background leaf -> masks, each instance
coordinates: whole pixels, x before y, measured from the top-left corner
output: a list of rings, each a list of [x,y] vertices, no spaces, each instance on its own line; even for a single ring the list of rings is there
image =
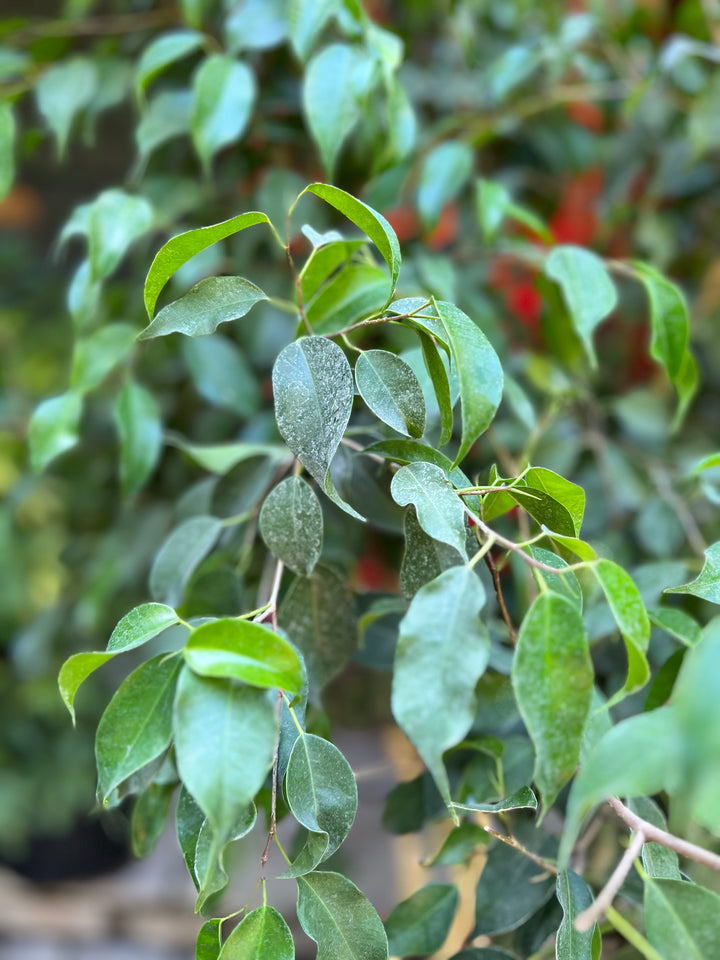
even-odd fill
[[[16,125],[11,103],[5,101],[0,104],[0,201],[7,195],[15,179],[15,151]]]
[[[31,463],[34,470],[39,473],[53,460],[76,445],[79,440],[79,429],[82,412],[82,398],[79,393],[71,391],[41,402],[34,411],[29,424],[28,435]]]
[[[129,381],[123,387],[117,397],[114,412],[114,417],[120,443],[120,483],[124,495],[131,496],[139,491],[152,473],[161,455],[163,439],[159,409],[152,393],[139,384]]]
[[[648,879],[644,885],[644,899],[645,921],[647,938],[665,960],[681,957],[691,960],[707,960],[715,954],[720,943],[720,897],[712,891],[695,884],[680,880],[662,880]]]
[[[429,227],[435,226],[446,203],[458,195],[472,172],[474,155],[471,147],[460,141],[446,141],[428,152],[422,162],[417,198],[418,209],[425,225]]]
[[[290,0],[288,11],[288,30],[291,44],[295,53],[302,62],[306,60],[316,39],[329,19],[338,8],[338,0]]]
[[[401,957],[432,953],[440,949],[446,938],[458,906],[459,897],[457,888],[452,884],[432,883],[423,887],[393,908],[385,922],[385,928],[388,938],[389,951],[391,955]]]
[[[323,539],[323,519],[322,510],[316,495],[308,483],[297,475],[282,480],[266,497],[259,515],[259,528],[264,541],[273,554],[289,568],[302,576],[310,576],[321,554]]]
[[[154,214],[152,205],[143,197],[131,195],[120,189],[112,189],[104,191],[90,206],[87,225],[90,268],[94,278],[105,278],[111,275],[119,264],[132,244],[147,232],[153,224]]]
[[[150,573],[150,592],[154,599],[163,601],[174,607],[179,605],[182,599],[185,587],[197,566],[212,548],[222,529],[222,522],[211,516],[195,516],[185,521],[172,531],[163,543],[154,560]]]
[[[650,623],[641,595],[629,574],[617,564],[606,559],[599,559],[591,568],[601,585],[616,622],[625,642],[628,659],[628,675],[625,685],[610,699],[610,705],[645,685],[650,675],[650,671],[646,656],[646,652],[650,637]]]
[[[89,58],[77,56],[52,65],[40,75],[35,86],[35,94],[39,111],[56,138],[57,152],[59,159],[64,155],[70,131],[76,115],[88,105],[95,91],[97,75],[95,65]]]
[[[197,50],[203,44],[203,35],[195,30],[173,30],[157,37],[144,48],[138,62],[135,73],[135,85],[136,95],[140,98],[145,88],[167,67]]]
[[[212,54],[203,61],[193,77],[193,91],[194,97],[191,127],[193,142],[207,174],[212,160],[219,150],[240,138],[248,123],[256,94],[255,76],[247,65],[223,54]]]

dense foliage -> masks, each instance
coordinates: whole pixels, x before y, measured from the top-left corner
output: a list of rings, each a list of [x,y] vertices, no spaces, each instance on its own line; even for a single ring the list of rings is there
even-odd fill
[[[346,875],[326,868],[352,827],[358,803],[354,773],[332,740],[333,723],[395,722],[420,755],[426,772],[389,794],[383,826],[398,834],[448,821],[447,838],[431,864],[461,865],[480,853],[475,923],[455,959],[716,956],[720,950],[720,454],[716,452],[719,310],[711,202],[720,190],[717,116],[719,22],[705,4],[185,0],[95,13],[91,3],[70,2],[61,21],[10,20],[1,24],[0,188],[50,143],[62,165],[81,132],[134,128],[134,157],[122,182],[109,181],[69,214],[57,243],[70,265],[62,333],[25,349],[56,355],[72,328],[70,371],[23,390],[9,421],[6,448],[14,470],[2,532],[19,571],[36,580],[36,559],[20,549],[30,489],[52,495],[64,511],[64,564],[52,604],[19,602],[13,585],[2,607],[10,639],[0,681],[22,701],[50,664],[72,716],[79,687],[106,663],[118,687],[96,726],[98,799],[108,809],[132,800],[132,845],[140,855],[151,850],[173,808],[181,850],[198,891],[198,910],[213,916],[228,880],[224,860],[229,846],[254,829],[268,833],[259,901],[239,921],[206,920],[197,944],[202,960],[294,957],[292,918],[283,919],[264,887],[275,824],[287,816],[299,829],[284,877],[298,885],[297,920],[324,959],[425,956],[442,949],[459,905],[455,883],[429,882],[383,920]],[[58,391],[38,402],[27,426],[30,465],[37,474],[21,474],[18,441],[33,393]],[[2,747],[11,770],[21,738]],[[16,806],[28,784],[15,769]]]

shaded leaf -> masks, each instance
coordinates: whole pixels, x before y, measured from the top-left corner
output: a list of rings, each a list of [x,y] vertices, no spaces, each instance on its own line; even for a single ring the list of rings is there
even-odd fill
[[[152,205],[143,197],[131,195],[120,189],[110,189],[102,192],[89,208],[87,228],[90,267],[93,278],[106,278],[114,271],[132,244],[149,230],[153,223],[154,213]]]
[[[137,383],[129,381],[121,390],[116,399],[114,417],[120,443],[120,458],[119,465],[121,489],[126,496],[136,493],[142,488],[154,469],[161,455],[163,439],[159,409],[152,393]]]
[[[431,381],[440,416],[440,424],[441,430],[437,445],[441,447],[448,443],[452,437],[454,423],[453,414],[453,404],[448,373],[436,343],[429,335],[418,330],[424,362]]]
[[[393,477],[391,484],[391,493],[395,501],[402,507],[412,503],[415,507],[420,525],[427,534],[434,539],[454,547],[462,557],[466,558],[465,516],[463,505],[441,468],[431,463],[415,462],[402,467]]]
[[[182,338],[181,346],[182,352],[195,386],[201,396],[210,403],[233,411],[243,418],[249,418],[257,412],[260,405],[260,390],[256,379],[244,354],[231,339],[216,333],[208,336]]]
[[[571,571],[562,575],[555,575],[537,568],[535,572],[543,581],[552,592],[559,594],[572,603],[581,614],[583,607],[583,597],[580,585],[575,574]],[[563,559],[552,552],[536,546],[531,546],[532,557],[548,566],[556,567],[559,571],[569,566]]]
[[[134,346],[136,330],[132,325],[121,323],[110,323],[75,342],[70,383],[71,388],[84,393],[95,389],[115,367],[121,364],[130,354]]]
[[[433,580],[448,568],[462,564],[465,557],[454,548],[430,537],[422,528],[413,509],[408,509],[405,514],[404,525],[405,547],[400,574],[400,582],[403,595],[411,599],[421,587]]]
[[[135,134],[140,160],[144,164],[155,149],[170,140],[190,133],[193,95],[191,90],[164,90],[155,95],[149,102],[136,129]]]
[[[425,462],[434,464],[442,469],[446,476],[457,488],[473,486],[464,472],[458,467],[453,466],[451,459],[434,448],[422,442],[408,439],[391,439],[381,441],[368,445],[363,452],[368,454],[373,453],[402,464],[407,464],[415,462]]]
[[[180,603],[186,586],[195,569],[213,547],[222,529],[222,522],[210,516],[195,516],[185,521],[173,530],[163,543],[154,560],[150,573],[150,593],[154,599],[163,601],[174,607]]]
[[[383,925],[371,903],[350,880],[340,874],[331,872],[314,872],[298,879],[298,895],[297,914],[302,928],[318,945],[317,960],[387,960],[388,953],[387,939]]]
[[[710,546],[705,551],[705,561],[699,576],[694,580],[684,585],[665,589],[664,593],[677,593],[694,595],[714,603],[720,603],[720,540]]]
[[[626,695],[644,686],[649,679],[650,671],[646,656],[650,635],[650,623],[641,595],[631,577],[622,567],[606,559],[600,559],[590,567],[601,585],[616,622],[625,642],[628,660],[628,676],[623,688],[610,699],[610,705],[619,701]]]
[[[648,879],[644,885],[644,915],[647,938],[665,960],[676,960],[679,956],[691,960],[706,960],[717,955],[720,944],[720,895],[699,885],[680,880]]]
[[[288,567],[300,575],[310,576],[321,554],[323,539],[323,515],[318,499],[310,485],[298,475],[283,480],[266,497],[259,515],[259,529],[264,541],[273,554]]]
[[[338,0],[290,0],[288,10],[288,30],[291,44],[295,53],[301,61],[305,61],[311,50],[316,39],[329,19],[339,6]]]
[[[439,850],[431,859],[422,863],[426,866],[437,866],[456,865],[467,862],[480,848],[484,848],[489,841],[490,836],[483,828],[472,822],[462,822],[449,833]]]
[[[516,809],[537,809],[537,800],[532,790],[528,787],[522,787],[519,790],[503,799],[492,803],[480,803],[462,804],[454,802],[453,807],[457,809],[468,811],[476,811],[496,813]]]
[[[32,467],[35,472],[40,472],[53,460],[76,445],[79,440],[79,429],[82,412],[82,398],[79,393],[71,391],[43,401],[36,408],[31,418],[28,430],[28,437]]]
[[[64,155],[73,121],[79,112],[88,106],[95,92],[97,79],[96,67],[89,58],[76,56],[50,65],[39,77],[34,87],[38,110],[56,138],[57,152],[59,159]]]
[[[131,838],[133,854],[137,857],[145,857],[151,853],[164,829],[171,798],[175,788],[175,784],[151,783],[147,789],[140,794],[134,806],[131,821]]]
[[[393,908],[385,922],[389,951],[391,955],[401,957],[432,953],[440,949],[446,938],[458,906],[459,897],[457,888],[454,884],[430,883],[419,890]]]
[[[281,445],[256,443],[238,442],[215,444],[192,444],[174,435],[171,440],[196,463],[204,469],[216,474],[224,474],[239,464],[262,455],[275,464],[284,461],[290,462],[291,457],[286,448]]]
[[[474,155],[473,150],[469,145],[458,140],[444,142],[426,154],[422,162],[417,198],[418,209],[427,228],[435,226],[445,204],[459,194],[472,172]]]
[[[204,922],[198,933],[195,950],[195,960],[218,960],[219,955],[222,944],[222,918],[213,918]]]
[[[582,877],[570,870],[564,870],[557,874],[556,885],[556,894],[563,910],[563,919],[557,934],[556,945],[556,960],[593,960],[593,942],[596,924],[589,931],[581,932],[576,930],[574,924],[576,917],[593,903],[593,893]]]
[[[295,952],[291,932],[282,916],[271,906],[266,905],[248,913],[228,937],[220,954],[220,960],[294,960]]]
[[[205,336],[213,333],[219,324],[237,319],[246,315],[255,304],[267,298],[266,294],[256,286],[242,277],[210,277],[197,283],[186,295],[164,307],[137,337],[142,340],[177,332],[190,336]]]
[[[243,133],[249,120],[256,94],[256,86],[254,74],[246,64],[224,54],[212,54],[205,59],[194,74],[193,83],[194,98],[191,125],[193,142],[207,174],[214,155],[225,146],[236,141]]]
[[[10,102],[4,100],[0,105],[0,201],[7,195],[14,181],[15,175],[15,157],[16,123]]]
[[[518,222],[535,233],[546,242],[552,242],[552,235],[541,219],[531,211],[513,201],[510,193],[504,185],[496,181],[479,178],[476,182],[476,201],[477,213],[485,243],[489,244],[494,240],[505,220],[509,218]]]
[[[417,438],[423,435],[425,427],[425,406],[421,387],[412,369],[399,356],[384,350],[366,350],[358,358],[355,369],[355,377],[360,394],[370,409],[384,422],[400,433]]]
[[[657,879],[681,879],[678,854],[656,842],[645,842],[642,849],[642,857],[643,867],[650,877]],[[654,801],[646,797],[637,797],[627,801],[628,805],[633,812],[659,829],[667,831],[667,822],[660,809]]]
[[[198,49],[203,44],[203,35],[195,30],[175,30],[160,35],[150,42],[143,50],[138,62],[135,72],[135,88],[137,96],[141,97],[145,88],[167,67]]]

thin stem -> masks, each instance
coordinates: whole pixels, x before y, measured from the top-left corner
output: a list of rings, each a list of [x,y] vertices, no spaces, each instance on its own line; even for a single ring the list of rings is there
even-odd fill
[[[590,930],[595,923],[612,905],[614,899],[632,868],[634,861],[641,851],[646,838],[642,830],[638,830],[634,835],[626,851],[608,880],[590,907],[583,911],[576,917],[574,925],[578,931],[583,932]]]
[[[501,841],[517,850],[547,872],[556,876],[558,872],[558,868],[528,849],[513,836],[500,833],[487,825],[482,828],[488,833]]]
[[[514,627],[506,606],[497,566],[490,550],[486,554],[484,559],[492,577],[498,602],[503,619],[508,629],[513,645],[517,645],[517,633]]]
[[[608,907],[606,911],[606,916],[616,931],[622,935],[646,960],[663,960],[662,956],[632,925],[625,917],[612,907]]]
[[[265,609],[254,618],[253,622],[257,622],[264,621],[269,615],[270,617],[273,630],[277,631],[277,604],[284,568],[284,563],[278,559],[275,569],[270,595]]]
[[[270,821],[270,826],[266,843],[261,859],[261,864],[264,870],[268,860],[271,843],[277,832],[277,818],[276,814],[277,806],[277,792],[280,736],[280,718],[283,699],[283,691],[278,689],[276,703],[277,731],[273,756],[271,802]]]
[[[341,444],[354,451],[364,453],[365,449],[361,444],[347,437],[343,437],[341,440]],[[388,463],[387,459],[379,455],[371,453],[365,453],[366,456],[378,463]]]
[[[613,810],[628,826],[644,835],[646,841],[655,842],[677,853],[716,871],[720,871],[720,856],[697,845],[680,838],[669,832],[655,826],[638,816],[619,800],[611,797],[607,802]]]

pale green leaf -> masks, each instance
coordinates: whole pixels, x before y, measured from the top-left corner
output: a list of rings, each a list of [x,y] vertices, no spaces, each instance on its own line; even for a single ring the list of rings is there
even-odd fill
[[[398,356],[385,350],[367,350],[362,353],[356,362],[355,377],[360,395],[376,416],[399,433],[416,438],[423,436],[425,426],[425,403],[420,385],[412,369]]]
[[[63,700],[75,722],[74,698],[80,686],[88,676],[113,657],[113,653],[98,652],[77,653],[68,658],[61,667],[58,678],[58,685]]]
[[[176,30],[158,36],[144,48],[138,62],[135,73],[135,88],[137,96],[141,97],[145,88],[167,67],[198,49],[203,44],[203,35],[195,30]]]
[[[89,58],[76,56],[51,65],[41,74],[35,85],[35,94],[39,112],[56,138],[57,152],[59,159],[64,155],[73,121],[79,112],[88,106],[95,92],[97,80],[96,66]]]
[[[534,778],[541,792],[545,811],[551,806],[560,790],[571,778],[578,764],[583,727],[591,706],[593,683],[593,670],[584,623],[577,607],[563,596],[547,591],[538,596],[523,620],[512,666],[512,681],[520,711],[536,750]]]
[[[559,284],[575,330],[582,342],[591,365],[596,368],[597,361],[593,344],[593,333],[596,327],[610,314],[617,304],[617,291],[602,260],[589,250],[571,245],[556,246],[545,262],[545,274]]]
[[[411,503],[415,506],[418,520],[424,531],[432,538],[455,548],[461,556],[466,558],[465,512],[461,501],[441,467],[425,462],[415,462],[402,467],[393,477],[391,484],[391,493],[394,500],[403,507]]]
[[[609,701],[610,705],[619,701],[627,695],[644,686],[650,677],[650,670],[646,656],[650,635],[650,622],[641,596],[637,587],[628,573],[617,564],[606,559],[599,559],[591,568],[601,585],[616,622],[625,642],[628,661],[628,674],[624,686]]]
[[[542,528],[550,539],[557,541],[558,544],[565,547],[584,561],[594,560],[597,556],[596,552],[592,546],[579,538],[566,536],[543,526]]]
[[[257,380],[244,354],[230,338],[217,334],[207,336],[183,338],[181,342],[182,353],[197,391],[211,404],[232,410],[244,419],[256,414],[260,405],[260,392]]]
[[[519,790],[503,799],[492,803],[475,803],[467,804],[453,803],[454,807],[459,810],[497,813],[517,809],[537,809],[537,799],[532,790],[528,787],[522,787]]]
[[[127,496],[138,492],[148,479],[158,462],[162,451],[163,436],[159,408],[153,395],[139,384],[129,381],[121,390],[116,399],[114,417],[120,443],[120,480],[123,493]]]
[[[440,949],[447,936],[458,906],[459,898],[457,887],[453,884],[431,883],[418,890],[408,898],[395,906],[385,921],[385,925],[390,955],[400,957],[431,954]]]
[[[269,493],[264,502],[259,517],[259,529],[265,543],[275,556],[293,571],[304,576],[310,576],[320,556],[323,540],[323,518],[321,506],[316,495],[310,485],[300,477],[294,476],[285,479]]]
[[[191,288],[186,295],[163,308],[137,338],[143,340],[176,332],[191,336],[205,336],[213,333],[219,324],[237,319],[246,315],[255,304],[267,298],[266,294],[255,285],[241,277],[223,276],[204,279]]]
[[[272,48],[283,42],[287,38],[288,21],[287,0],[243,0],[242,4],[234,4],[225,21],[225,32],[229,49],[233,53],[242,50],[262,50]]]
[[[174,434],[170,439],[191,459],[204,469],[217,474],[225,474],[239,464],[250,459],[262,456],[267,458],[274,463],[289,462],[291,458],[289,451],[281,445],[275,444],[236,442],[217,444],[191,444]]]
[[[174,783],[157,783],[153,782],[140,794],[133,808],[131,820],[131,843],[133,854],[137,857],[145,857],[151,853],[164,829],[170,803],[175,787]]]
[[[168,141],[190,133],[193,99],[192,91],[188,89],[164,90],[156,94],[149,102],[135,131],[135,136],[141,164],[145,163],[154,150]]]
[[[220,960],[294,960],[295,954],[293,939],[290,930],[282,916],[271,906],[266,905],[248,913],[228,937],[220,953]]]
[[[15,153],[16,125],[11,103],[4,100],[0,105],[0,201],[6,196],[12,186],[15,176]]]
[[[678,593],[696,596],[713,603],[720,603],[720,540],[710,546],[705,551],[705,559],[702,570],[696,579],[684,585],[665,589],[664,593]]]
[[[466,143],[456,140],[444,142],[427,153],[422,162],[417,198],[418,209],[426,226],[431,227],[436,224],[446,203],[454,198],[459,194],[472,172],[474,156],[473,149]]]
[[[82,397],[79,393],[71,391],[43,401],[37,406],[31,418],[28,431],[31,464],[34,471],[40,472],[54,459],[73,447],[78,443],[80,422],[82,411]]]
[[[350,880],[340,874],[331,872],[313,872],[298,879],[298,895],[297,914],[302,928],[318,945],[317,960],[388,960],[387,939],[383,925],[371,903]]]
[[[89,260],[83,260],[75,271],[68,288],[67,297],[67,306],[72,316],[74,328],[79,331],[92,326],[97,314],[103,282],[92,277]]]
[[[558,873],[556,883],[556,894],[563,910],[563,919],[557,933],[555,960],[593,960],[593,938],[595,934],[595,925],[588,931],[581,932],[575,929],[574,923],[578,915],[593,903],[593,892],[581,876],[570,870],[564,870]]]
[[[583,595],[577,578],[573,572],[569,572],[562,575],[556,575],[540,569],[535,569],[534,572],[536,576],[541,578],[550,590],[565,597],[581,612],[583,608]],[[533,557],[537,560],[560,571],[569,565],[555,553],[533,545],[531,551]]]
[[[443,761],[443,752],[463,740],[471,726],[476,706],[475,685],[487,666],[490,650],[489,637],[479,615],[485,600],[482,584],[472,570],[465,566],[450,568],[418,591],[401,623],[395,659],[392,689],[392,710],[396,721],[416,748],[430,771],[446,804],[451,807],[450,788]]]
[[[111,635],[107,645],[107,651],[114,654],[131,650],[145,643],[179,621],[177,614],[171,607],[158,603],[146,603],[136,607],[128,613],[118,622]]]
[[[542,491],[562,505],[568,512],[572,519],[575,535],[579,534],[583,519],[585,507],[585,493],[583,488],[551,470],[544,468],[537,468],[533,467],[526,472],[524,479],[528,487]],[[559,528],[550,527],[560,532]]]
[[[295,53],[301,61],[305,61],[313,47],[315,41],[329,19],[338,8],[339,4],[338,0],[290,0],[288,10],[288,29],[291,44]]]
[[[392,294],[391,281],[383,267],[367,263],[350,262],[330,279],[306,306],[306,318],[315,334],[322,335],[332,334],[381,311]],[[304,327],[299,325],[298,330],[302,331]]]
[[[103,279],[111,275],[125,255],[130,246],[150,229],[153,223],[154,213],[153,208],[149,201],[143,197],[131,195],[120,189],[110,189],[102,192],[91,205],[88,212],[87,232],[88,238],[90,269],[93,277]]]
[[[672,607],[657,607],[647,611],[651,624],[658,627],[688,647],[694,646],[700,638],[701,629],[697,621],[683,610]]]
[[[720,895],[699,885],[680,880],[660,879],[648,879],[644,885],[644,917],[647,938],[665,960],[709,960],[717,955],[720,948]]]
[[[193,142],[207,174],[212,160],[219,150],[239,139],[246,127],[250,117],[256,94],[256,86],[254,74],[247,65],[223,54],[212,54],[203,61],[193,77],[193,93],[194,97],[191,127]]]
[[[125,361],[132,351],[135,342],[136,330],[133,326],[123,323],[109,323],[85,337],[77,339],[74,346],[70,384],[71,388],[81,393],[89,392],[97,387],[113,369]]]
[[[161,600],[175,607],[181,602],[185,587],[195,569],[213,547],[222,529],[222,522],[210,516],[195,516],[185,521],[175,528],[163,543],[154,560],[150,573],[150,594],[156,600]]]

